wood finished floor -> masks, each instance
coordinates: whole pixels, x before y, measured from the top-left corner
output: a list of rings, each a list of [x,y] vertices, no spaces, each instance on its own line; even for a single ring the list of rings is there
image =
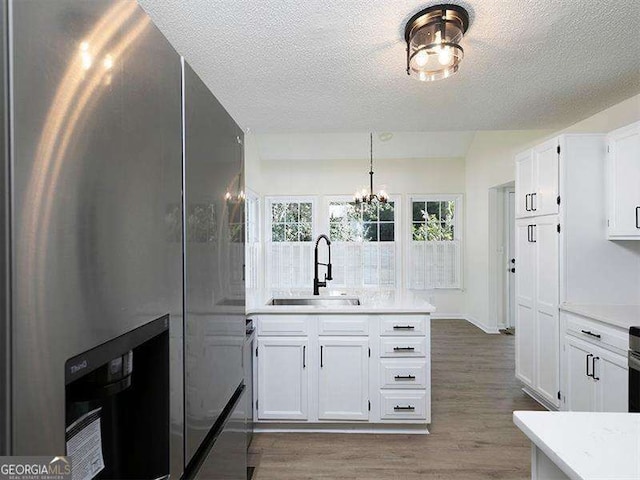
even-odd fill
[[[257,480],[344,479],[436,479],[440,480],[495,479],[530,479],[530,442],[512,423],[512,411],[517,410],[543,410],[538,404],[522,393],[514,377],[514,337],[506,335],[489,335],[463,320],[434,320],[432,324],[432,422],[429,435],[299,434],[256,434],[250,448],[252,464],[257,465],[253,478]]]

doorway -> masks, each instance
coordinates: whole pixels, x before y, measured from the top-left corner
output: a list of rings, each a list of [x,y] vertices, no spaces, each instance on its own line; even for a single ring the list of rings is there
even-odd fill
[[[506,289],[505,296],[506,328],[512,330],[515,326],[515,276],[516,268],[515,241],[515,192],[512,188],[507,188],[504,194],[505,205],[504,209],[505,213],[504,226],[505,224],[505,247],[507,263]]]

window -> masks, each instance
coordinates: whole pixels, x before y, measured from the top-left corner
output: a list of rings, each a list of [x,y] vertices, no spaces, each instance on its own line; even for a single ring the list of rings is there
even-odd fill
[[[329,222],[329,235],[332,241],[333,265],[333,285],[351,288],[366,287],[395,286],[396,282],[396,202],[391,201],[386,204],[356,204],[352,202],[338,200],[328,202]]]
[[[313,221],[312,202],[285,202],[273,201],[271,204],[271,240],[274,242],[304,242],[312,240],[312,229]]]
[[[314,203],[313,199],[305,197],[272,197],[266,199],[266,210],[267,220],[266,224],[267,240],[266,261],[268,277],[267,284],[271,290],[286,289],[311,289],[313,272]]]
[[[408,261],[409,288],[421,290],[444,288],[461,288],[461,244],[459,223],[461,219],[461,196],[444,195],[437,196],[411,197],[410,202],[411,219],[410,246],[407,257]]]

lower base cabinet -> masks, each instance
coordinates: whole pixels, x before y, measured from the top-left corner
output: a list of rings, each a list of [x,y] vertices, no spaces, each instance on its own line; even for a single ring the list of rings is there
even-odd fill
[[[304,338],[287,337],[289,338],[258,338],[256,356],[257,354],[258,399],[257,404],[258,418],[263,419],[296,420],[307,420],[309,416],[308,392],[309,388],[308,364],[308,340]]]
[[[342,338],[320,337],[320,354],[318,419],[323,420],[347,420],[366,421],[369,417],[369,338]]]
[[[405,314],[373,315],[356,314],[334,315],[273,314],[256,316],[258,336],[253,369],[257,372],[255,418],[258,423],[337,424],[347,423],[364,425],[375,423],[426,425],[430,422],[430,315]]]

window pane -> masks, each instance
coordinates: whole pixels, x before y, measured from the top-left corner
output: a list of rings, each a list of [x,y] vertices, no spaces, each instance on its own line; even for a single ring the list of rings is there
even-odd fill
[[[306,223],[301,223],[299,227],[300,241],[311,241],[312,239],[312,223],[308,223],[304,222]]]
[[[378,225],[377,223],[365,223],[363,230],[363,241],[378,241],[378,233],[377,229]]]
[[[297,203],[291,203],[287,205],[286,220],[287,223],[292,222],[298,222],[300,217],[299,212],[299,204]]]
[[[287,242],[297,242],[298,240],[299,228],[297,223],[293,223],[295,224],[286,224],[285,231],[285,237]]]
[[[394,208],[395,210],[394,202],[388,202],[390,203],[380,205],[379,214],[380,221],[394,221]]]
[[[281,224],[273,224],[272,229],[272,241],[277,242],[281,242],[285,241],[285,228],[284,224],[279,223]]]
[[[300,220],[301,222],[305,222],[312,223],[312,204],[310,203],[301,203],[300,206]]]
[[[426,225],[423,223],[413,223],[413,240],[416,241],[425,241],[426,239]]]
[[[284,222],[285,220],[287,203],[273,203],[272,206],[272,223]]]
[[[380,241],[394,241],[394,224],[392,223],[381,223],[380,226]]]
[[[412,217],[413,221],[424,221],[424,213],[426,208],[425,203],[426,202],[412,202],[413,204],[413,213]]]

